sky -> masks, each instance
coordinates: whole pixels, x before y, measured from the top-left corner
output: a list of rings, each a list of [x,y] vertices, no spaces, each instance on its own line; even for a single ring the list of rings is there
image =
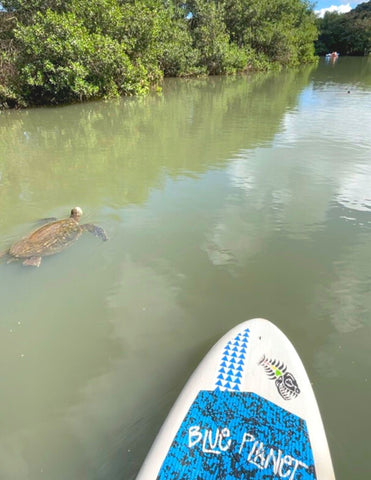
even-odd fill
[[[324,15],[325,11],[336,11],[339,13],[345,13],[356,7],[358,4],[362,3],[368,0],[317,0],[314,9],[321,17]]]

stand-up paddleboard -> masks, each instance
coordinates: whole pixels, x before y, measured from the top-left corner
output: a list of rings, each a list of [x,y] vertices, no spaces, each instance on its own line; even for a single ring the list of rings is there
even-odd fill
[[[268,480],[275,479],[298,480],[335,480],[328,444],[317,404],[309,379],[299,356],[286,336],[268,320],[254,319],[245,322],[232,329],[211,349],[190,378],[174,405],[160,431],[139,473],[137,480]]]

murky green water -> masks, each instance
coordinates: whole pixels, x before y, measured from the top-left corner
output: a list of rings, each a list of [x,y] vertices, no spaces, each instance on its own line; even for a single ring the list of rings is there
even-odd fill
[[[336,65],[322,63],[317,67],[277,75],[165,82],[163,96],[0,113],[0,251],[33,228],[38,218],[67,215],[74,204],[83,207],[85,221],[103,225],[111,240],[104,243],[86,232],[69,250],[43,260],[40,268],[24,267],[18,262],[0,265],[0,478],[8,480],[113,480],[133,480],[158,429],[186,379],[210,347],[227,330],[245,319],[260,316],[272,320],[290,337],[302,357],[312,381],[324,419],[338,480],[364,480],[369,475],[371,296],[371,58],[341,58]]]

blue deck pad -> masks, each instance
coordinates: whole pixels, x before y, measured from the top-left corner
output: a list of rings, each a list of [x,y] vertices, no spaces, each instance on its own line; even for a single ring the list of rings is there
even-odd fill
[[[296,480],[316,480],[314,463],[305,421],[271,402],[253,393],[214,390],[216,391],[200,391],[181,425],[160,470],[157,480],[271,480],[275,479]]]

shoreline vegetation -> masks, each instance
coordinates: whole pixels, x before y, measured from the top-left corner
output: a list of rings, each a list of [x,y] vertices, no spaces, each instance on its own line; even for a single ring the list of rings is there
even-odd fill
[[[0,0],[3,9],[0,13],[0,108],[18,108],[39,105],[53,105],[86,101],[90,99],[109,98],[121,95],[144,95],[151,89],[160,89],[160,82],[165,77],[194,77],[212,75],[227,75],[252,71],[278,70],[284,67],[293,67],[316,61],[314,45],[318,37],[318,21],[309,0],[73,0]]]
[[[313,10],[307,0],[64,0],[0,0],[4,10],[0,14],[0,104],[4,107],[24,107],[34,105],[52,105],[125,95],[144,95],[152,88],[158,88],[163,77],[192,77],[209,75],[230,74],[252,70],[280,69],[284,66],[294,66],[315,61],[314,47],[317,31]]]

